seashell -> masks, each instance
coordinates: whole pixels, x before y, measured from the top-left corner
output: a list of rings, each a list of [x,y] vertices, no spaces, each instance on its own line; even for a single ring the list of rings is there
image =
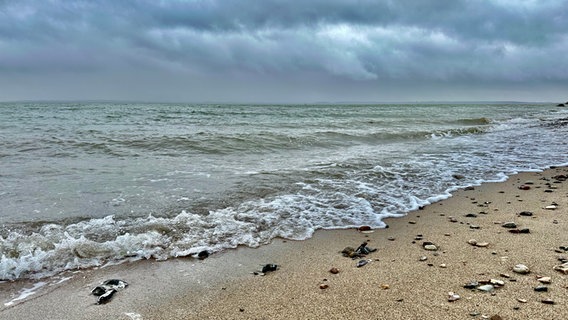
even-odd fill
[[[457,294],[453,292],[448,292],[448,300],[449,302],[453,302],[459,300],[461,297]]]
[[[504,286],[505,284],[505,282],[501,280],[495,279],[490,279],[489,283],[495,286]]]
[[[545,209],[550,210],[556,210],[557,208],[557,206],[555,205],[548,205],[550,206],[546,206]]]
[[[338,268],[334,267],[333,267],[328,271],[333,274],[338,274],[340,272]]]
[[[97,304],[104,304],[110,301],[115,293],[118,291],[114,289],[113,289],[106,291],[104,294],[100,295],[97,301]]]
[[[330,287],[326,284],[320,284],[319,288],[323,290],[324,289],[326,289]]]
[[[105,281],[101,284],[104,286],[108,286],[113,288],[114,289],[122,289],[127,287],[128,285],[128,283],[126,281],[118,279],[110,279]]]
[[[91,295],[92,294],[96,296],[100,296],[106,293],[107,289],[105,287],[101,286],[97,286],[91,291]]]
[[[467,243],[474,246],[477,245],[477,240],[473,239],[471,239],[467,241]]]
[[[357,268],[362,267],[369,263],[372,260],[368,260],[365,259],[358,261],[356,265]]]
[[[479,242],[481,243],[477,243],[476,246],[479,247],[486,247],[490,244],[487,242]]]
[[[551,282],[551,277],[543,276],[541,277],[537,277],[537,280],[542,283],[546,284],[550,284]]]
[[[390,288],[390,285],[386,284],[381,284],[380,287],[384,290],[386,290]]]
[[[560,265],[554,267],[554,270],[561,272],[565,274],[568,274],[568,262],[567,262]]]
[[[517,298],[517,301],[523,303],[527,303],[528,301],[528,300],[520,298]]]
[[[530,269],[525,265],[521,264],[518,264],[513,267],[513,271],[520,274],[526,274],[530,273]]]

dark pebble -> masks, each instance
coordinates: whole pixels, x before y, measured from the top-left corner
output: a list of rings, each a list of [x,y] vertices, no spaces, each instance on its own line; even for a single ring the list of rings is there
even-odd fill
[[[518,226],[513,222],[506,222],[502,224],[502,227],[507,228],[515,228]]]
[[[209,258],[209,252],[206,250],[204,250],[198,253],[198,259],[203,260],[207,258],[208,256]]]
[[[266,264],[262,269],[262,273],[266,273],[274,271],[276,271],[278,267],[276,264]]]
[[[527,211],[523,211],[518,214],[521,216],[532,216],[533,214],[533,212]]]
[[[523,228],[525,229],[515,229],[509,230],[510,233],[519,234],[526,234],[530,233],[530,230],[527,228]]]
[[[534,291],[539,292],[548,292],[548,287],[544,286],[538,286],[534,288]]]
[[[555,302],[551,299],[544,299],[540,301],[543,303],[546,304],[555,304]]]

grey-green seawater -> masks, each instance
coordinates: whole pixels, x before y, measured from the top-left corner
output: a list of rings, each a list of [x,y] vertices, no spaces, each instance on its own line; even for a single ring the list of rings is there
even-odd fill
[[[448,197],[456,188],[488,181],[499,181],[518,171],[540,170],[549,166],[567,164],[568,110],[548,104],[299,105],[215,105],[84,103],[3,103],[0,107],[0,279],[48,276],[63,270],[139,258],[169,258],[194,254],[202,250],[216,251],[241,245],[258,246],[277,236],[304,240],[319,228],[345,228],[364,224],[383,228],[382,218],[402,215],[420,206]]]

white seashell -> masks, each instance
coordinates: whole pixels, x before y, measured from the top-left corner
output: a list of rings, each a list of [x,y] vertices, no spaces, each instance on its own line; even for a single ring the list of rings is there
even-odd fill
[[[542,277],[538,277],[537,280],[542,283],[549,284],[551,283],[551,277],[548,277],[544,276]]]
[[[513,271],[520,274],[526,274],[530,273],[530,269],[525,265],[521,264],[518,264],[513,267]]]
[[[504,286],[505,284],[505,282],[501,280],[495,279],[490,279],[490,284],[494,285],[495,286]]]
[[[448,292],[448,301],[451,302],[459,300],[461,297],[457,294],[453,292]]]
[[[559,271],[565,274],[568,274],[568,262],[564,263],[560,265],[554,267],[554,271],[555,270]]]

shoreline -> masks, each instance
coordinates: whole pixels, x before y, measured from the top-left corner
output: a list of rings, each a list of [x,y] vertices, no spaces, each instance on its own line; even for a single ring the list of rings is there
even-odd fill
[[[38,293],[7,307],[5,303],[15,298],[22,288],[30,288],[32,281],[0,282],[0,318],[5,319],[19,319],[23,313],[27,319],[91,319],[95,317],[109,317],[113,319],[289,319],[386,317],[396,319],[480,319],[497,315],[504,319],[519,318],[562,319],[568,317],[568,310],[562,307],[568,303],[568,276],[553,269],[561,255],[567,256],[559,247],[568,245],[568,189],[565,184],[540,179],[560,175],[568,175],[568,167],[555,167],[541,172],[525,172],[510,176],[506,182],[485,183],[470,190],[456,190],[450,198],[434,203],[403,217],[384,219],[390,227],[363,234],[354,229],[317,230],[311,239],[299,241],[275,239],[270,244],[255,248],[241,247],[214,255],[202,261],[189,258],[162,261],[148,260],[71,273],[73,278],[57,284],[47,284]],[[90,290],[104,280],[113,278],[125,279],[130,284],[126,289],[120,290],[108,304],[96,305]],[[359,269],[355,265],[357,261],[341,256],[340,251],[347,246],[356,247],[367,240],[369,247],[379,249],[364,258],[373,260]],[[462,287],[469,281],[502,280],[504,285],[489,292],[473,291]],[[279,269],[264,276],[251,275],[267,263],[279,264]],[[537,292],[533,289],[540,285],[536,275],[552,277],[547,292]],[[516,222],[518,229],[529,228],[529,234],[513,234],[501,224],[509,221]],[[525,264],[533,271],[527,275],[516,274],[511,269],[517,264]],[[421,246],[424,241],[433,242],[440,250],[428,251]],[[448,302],[448,292],[457,293],[461,299]],[[475,246],[468,243],[472,239],[489,244],[485,247]],[[558,203],[557,210],[543,209],[553,202]],[[532,211],[534,216],[519,216],[521,211]],[[338,275],[328,272],[333,267],[340,269]],[[543,299],[551,299],[555,304],[544,304]],[[526,185],[531,189],[521,190],[520,185]]]

